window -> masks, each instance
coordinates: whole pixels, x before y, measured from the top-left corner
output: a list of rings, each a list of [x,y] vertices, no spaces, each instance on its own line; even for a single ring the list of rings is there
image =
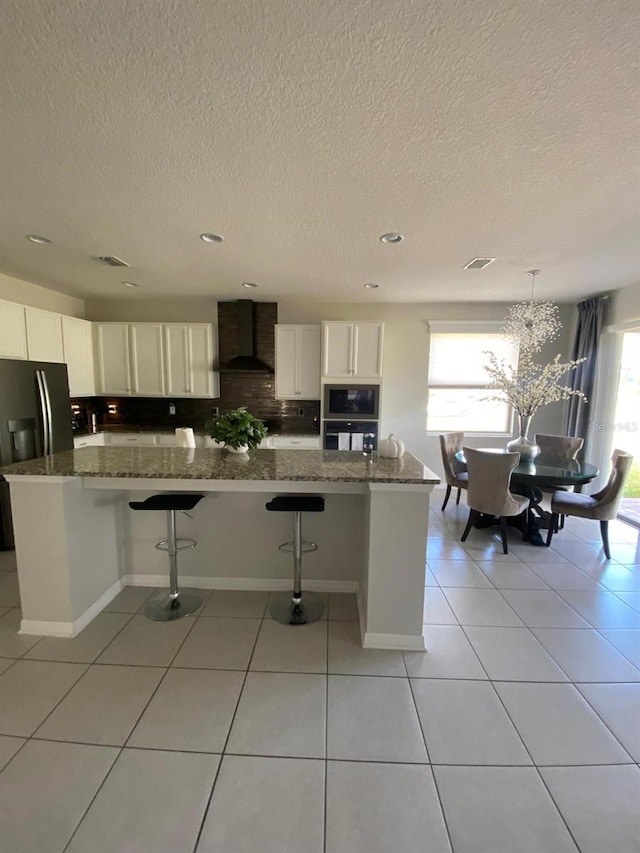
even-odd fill
[[[484,368],[488,361],[486,352],[491,351],[508,362],[517,359],[516,346],[499,331],[499,325],[495,323],[471,323],[431,323],[428,381],[427,431],[437,433],[455,431],[470,433],[511,434],[511,410],[508,404],[487,400],[489,378]]]

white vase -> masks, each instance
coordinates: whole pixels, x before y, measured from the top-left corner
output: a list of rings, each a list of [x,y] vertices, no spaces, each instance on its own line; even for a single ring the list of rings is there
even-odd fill
[[[249,449],[247,445],[242,445],[237,448],[235,448],[225,444],[224,447],[225,450],[231,453],[238,454],[247,454]]]
[[[519,415],[519,436],[506,444],[507,451],[514,452],[519,452],[521,461],[525,462],[531,461],[539,454],[540,450],[538,445],[528,437],[528,433],[532,416]]]

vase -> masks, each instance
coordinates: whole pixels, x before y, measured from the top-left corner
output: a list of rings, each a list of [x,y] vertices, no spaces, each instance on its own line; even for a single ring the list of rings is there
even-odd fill
[[[249,449],[247,445],[241,445],[237,448],[235,448],[225,444],[224,447],[225,450],[231,453],[238,454],[247,454]]]
[[[532,416],[519,415],[519,436],[506,444],[506,449],[510,452],[519,452],[521,461],[525,462],[531,461],[539,454],[540,450],[538,445],[528,437],[528,433]]]

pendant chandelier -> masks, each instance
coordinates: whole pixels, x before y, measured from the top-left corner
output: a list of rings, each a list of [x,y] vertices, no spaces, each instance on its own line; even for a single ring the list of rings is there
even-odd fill
[[[531,294],[529,300],[515,304],[509,309],[503,322],[503,332],[516,343],[520,351],[532,353],[540,351],[545,344],[557,338],[562,326],[559,316],[559,309],[556,303],[549,301],[536,301],[534,297],[535,279],[541,270],[533,269],[527,273],[531,280]]]

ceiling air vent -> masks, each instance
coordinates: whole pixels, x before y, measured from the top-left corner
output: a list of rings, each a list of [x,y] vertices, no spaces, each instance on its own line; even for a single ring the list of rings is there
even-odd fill
[[[100,256],[96,259],[102,263],[114,267],[131,267],[131,265],[125,261],[115,256]]]
[[[493,258],[488,258],[476,257],[469,262],[462,268],[470,270],[480,270],[484,268],[497,259]]]

